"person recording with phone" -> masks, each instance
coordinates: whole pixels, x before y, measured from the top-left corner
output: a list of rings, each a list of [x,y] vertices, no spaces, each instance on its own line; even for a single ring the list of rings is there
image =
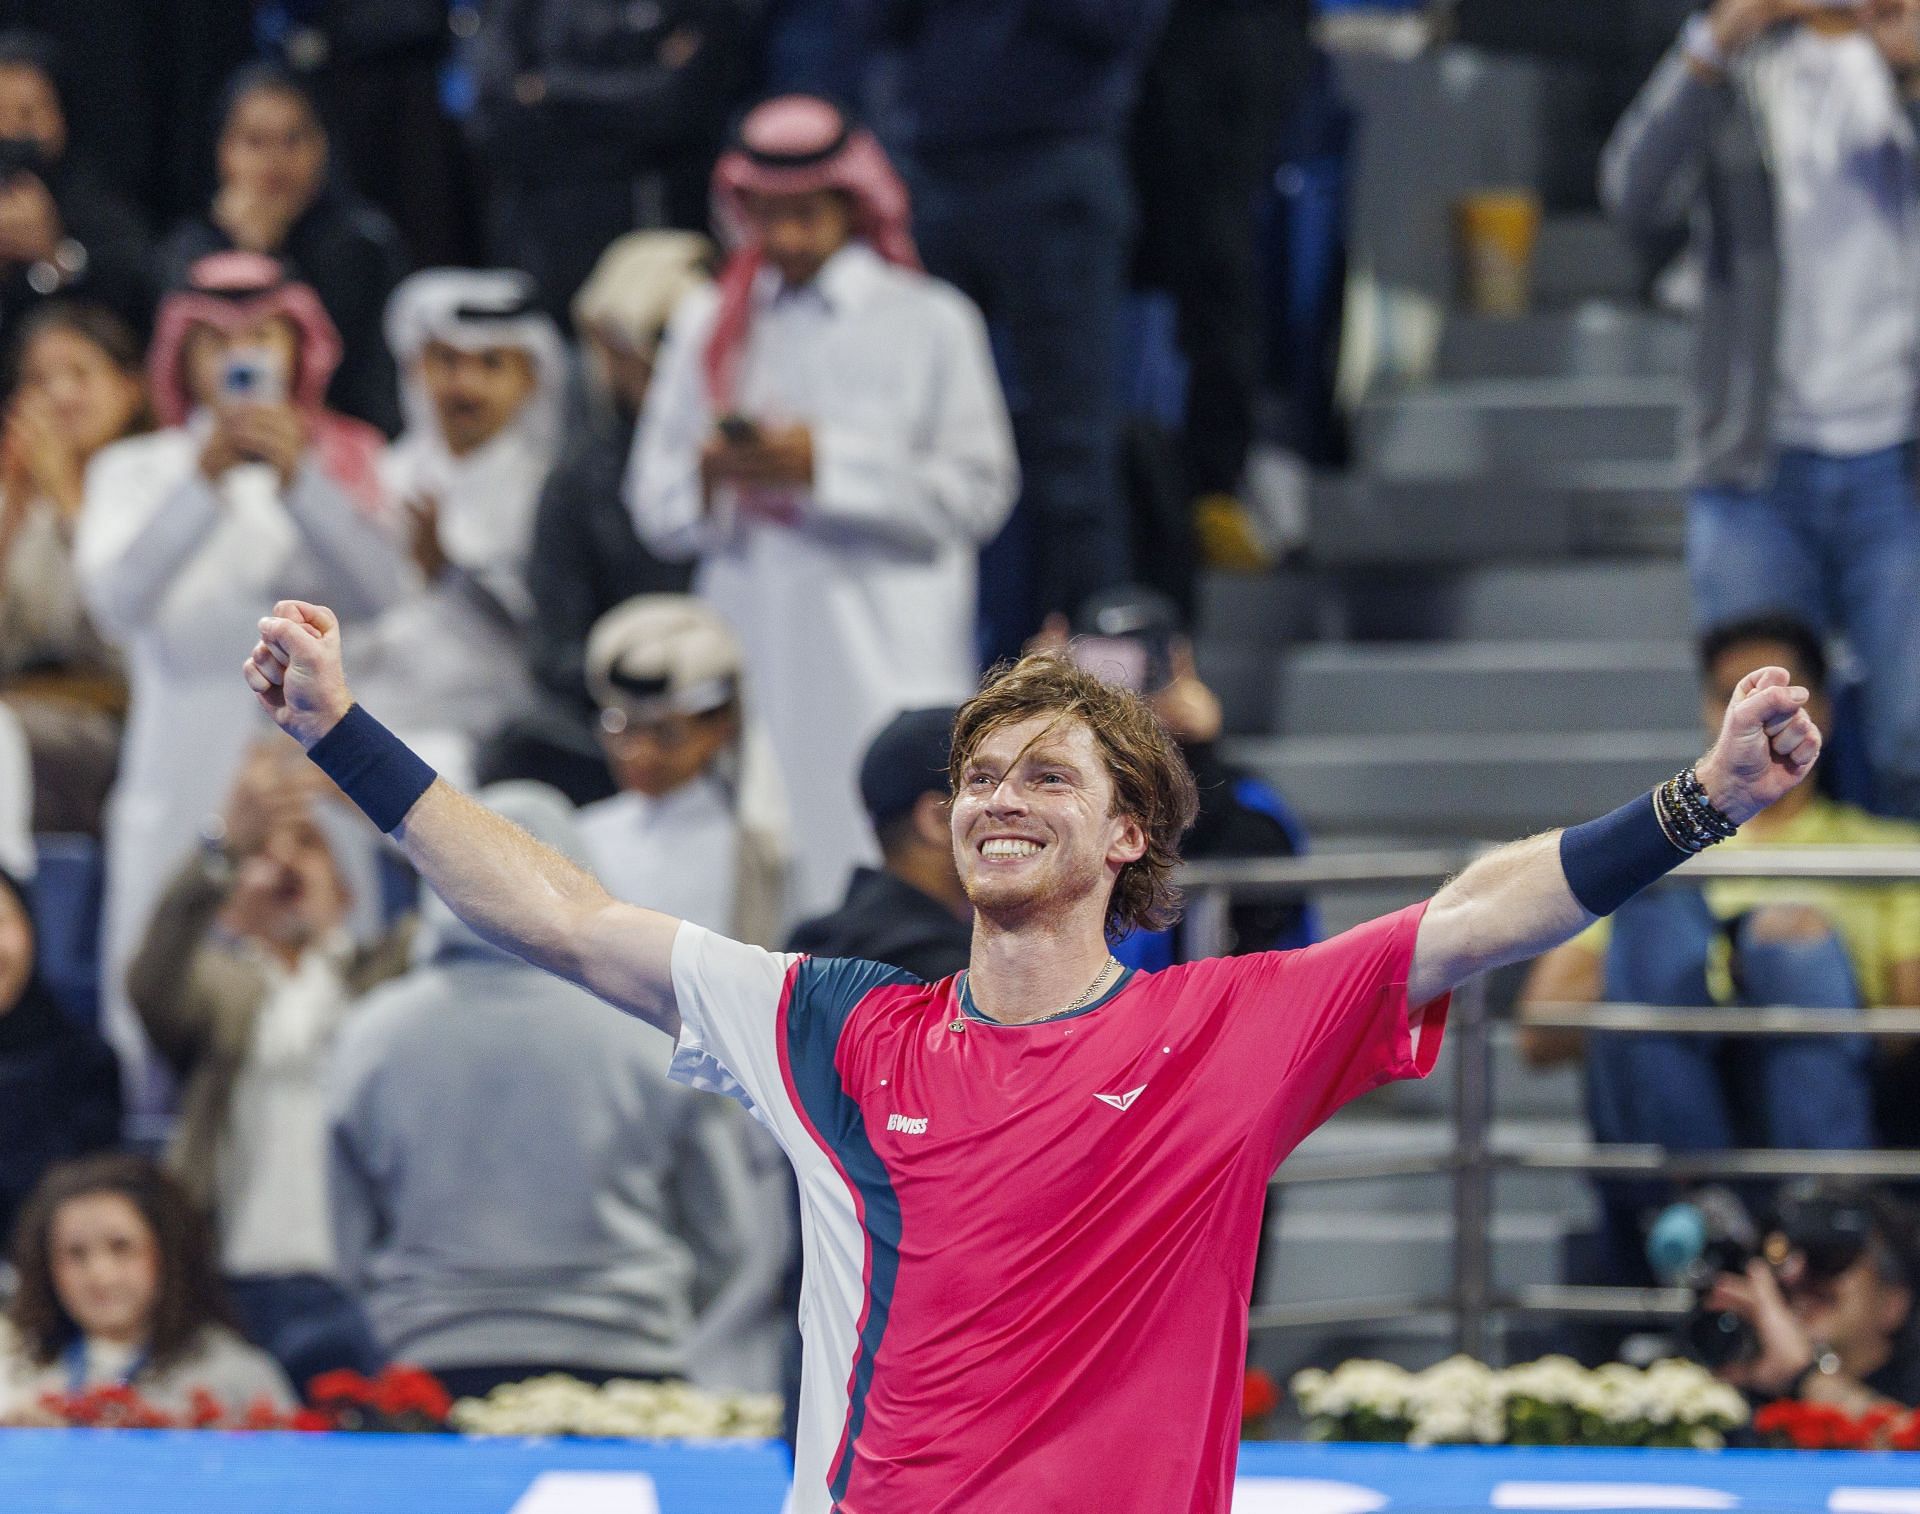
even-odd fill
[[[1800,1180],[1780,1190],[1764,1230],[1753,1222],[1738,1199],[1725,1190],[1709,1190],[1662,1213],[1649,1235],[1649,1258],[1662,1280],[1696,1288],[1698,1303],[1685,1328],[1686,1350],[1724,1380],[1762,1401],[1791,1398],[1859,1413],[1881,1405],[1920,1406],[1920,1314],[1915,1311],[1916,1221],[1911,1209],[1882,1190],[1842,1181]]]
[[[281,263],[259,254],[228,251],[194,263],[186,286],[163,300],[148,361],[152,403],[163,429],[108,446],[89,467],[75,543],[76,571],[94,623],[128,656],[130,708],[121,766],[105,827],[109,861],[103,947],[103,997],[107,1031],[127,1068],[136,1122],[158,1117],[166,1103],[120,980],[160,890],[217,812],[257,726],[258,715],[228,687],[231,637],[295,584],[342,595],[353,616],[367,618],[404,597],[415,581],[377,473],[384,442],[375,428],[326,409],[322,395],[342,352],[339,334],[309,286],[289,279]]]

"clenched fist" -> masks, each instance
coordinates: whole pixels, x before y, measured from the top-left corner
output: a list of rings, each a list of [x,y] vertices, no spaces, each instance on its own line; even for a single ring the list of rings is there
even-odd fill
[[[1736,687],[1716,743],[1695,769],[1712,802],[1737,825],[1769,806],[1805,779],[1817,760],[1822,744],[1822,735],[1804,708],[1810,691],[1793,685],[1788,671],[1772,665],[1750,672]]]
[[[287,600],[276,603],[271,614],[259,621],[260,639],[241,669],[248,685],[278,725],[308,750],[346,714],[354,702],[345,680],[338,619],[327,607]]]

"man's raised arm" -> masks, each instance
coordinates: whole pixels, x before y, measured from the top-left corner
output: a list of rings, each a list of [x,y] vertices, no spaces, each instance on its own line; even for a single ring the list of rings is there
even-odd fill
[[[1713,747],[1694,767],[1671,782],[1594,822],[1510,844],[1479,859],[1436,893],[1420,925],[1407,991],[1410,1004],[1422,1004],[1482,971],[1532,957],[1568,939],[1698,851],[1780,798],[1809,775],[1819,754],[1822,736],[1802,707],[1808,696],[1783,669],[1768,666],[1749,674],[1737,687]]]
[[[260,639],[241,671],[264,708],[383,830],[392,834],[429,884],[469,926],[491,942],[578,984],[675,1036],[680,1030],[671,977],[671,955],[678,919],[615,901],[591,874],[444,782],[354,703],[344,675],[338,620],[326,607],[282,600],[260,624]]]

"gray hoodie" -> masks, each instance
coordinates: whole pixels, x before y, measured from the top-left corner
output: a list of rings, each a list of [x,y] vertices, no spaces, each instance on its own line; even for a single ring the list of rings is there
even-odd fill
[[[332,1204],[342,1275],[359,1295],[383,1344],[399,1357],[433,1368],[527,1363],[628,1373],[680,1374],[695,1313],[721,1292],[749,1245],[754,1194],[738,1111],[666,1080],[670,1043],[658,1032],[482,941],[429,894],[410,972],[368,997],[339,1040],[332,1078]],[[583,856],[565,800],[542,785],[518,783],[489,788],[482,800],[577,862]]]

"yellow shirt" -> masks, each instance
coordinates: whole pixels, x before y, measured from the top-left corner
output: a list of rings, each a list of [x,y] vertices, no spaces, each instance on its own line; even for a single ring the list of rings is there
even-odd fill
[[[1920,958],[1920,883],[1857,883],[1815,879],[1724,879],[1705,882],[1702,893],[1715,917],[1725,921],[1765,904],[1799,904],[1819,909],[1833,925],[1847,951],[1865,1002],[1871,1007],[1890,1004],[1890,971],[1895,964]],[[1920,846],[1920,825],[1878,817],[1818,795],[1796,817],[1757,836],[1746,829],[1722,845],[1727,848],[1773,847]],[[1603,956],[1610,939],[1610,919],[1601,919],[1575,939],[1580,944]]]

